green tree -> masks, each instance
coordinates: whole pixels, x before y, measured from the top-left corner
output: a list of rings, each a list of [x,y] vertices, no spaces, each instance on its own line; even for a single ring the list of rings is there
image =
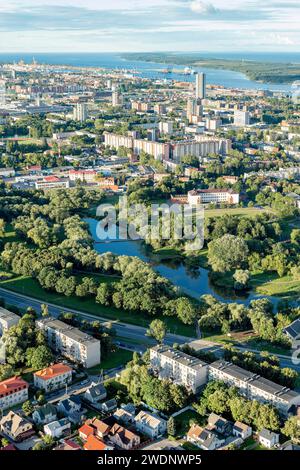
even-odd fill
[[[31,400],[27,400],[27,401],[23,403],[22,408],[23,412],[28,416],[33,412],[34,408],[31,402],[29,401]]]
[[[166,328],[165,324],[162,320],[158,319],[154,319],[150,324],[146,334],[151,337],[153,338],[160,343],[163,343],[164,339],[166,335]]]
[[[300,439],[300,429],[299,422],[298,424],[299,419],[296,415],[292,417],[288,418],[285,422],[284,426],[282,430],[282,433],[286,436],[299,443]]]
[[[232,271],[230,270],[241,268],[246,264],[249,251],[247,244],[242,238],[233,235],[227,234],[219,238],[212,241],[208,244],[208,259],[214,271],[221,272]]]
[[[175,437],[176,435],[176,426],[175,419],[172,417],[170,417],[167,423],[167,432],[169,436]]]

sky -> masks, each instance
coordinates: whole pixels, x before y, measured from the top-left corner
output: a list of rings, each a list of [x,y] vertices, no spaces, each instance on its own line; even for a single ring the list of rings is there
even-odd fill
[[[249,51],[300,52],[300,0],[213,0],[209,1],[195,0],[22,0],[0,0],[0,52],[102,52],[167,51],[232,52]]]

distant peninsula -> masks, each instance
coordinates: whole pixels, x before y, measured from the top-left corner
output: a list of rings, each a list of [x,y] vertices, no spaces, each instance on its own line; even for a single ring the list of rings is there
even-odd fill
[[[193,67],[202,67],[206,68],[231,70],[245,74],[250,79],[265,83],[291,83],[300,79],[300,63],[266,62],[247,60],[234,59],[206,58],[196,54],[160,53],[127,53],[122,55],[123,59],[130,60],[152,62],[168,65],[172,64],[177,65]]]

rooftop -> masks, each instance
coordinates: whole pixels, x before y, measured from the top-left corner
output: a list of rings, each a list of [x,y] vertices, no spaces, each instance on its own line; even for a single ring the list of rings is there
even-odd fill
[[[181,351],[165,345],[158,345],[152,348],[152,349],[160,354],[177,362],[182,364],[183,365],[188,367],[200,369],[206,366],[207,366],[207,364],[199,359],[184,353]]]
[[[57,376],[70,372],[72,372],[72,368],[67,365],[60,363],[59,364],[55,364],[48,367],[42,370],[35,372],[34,375],[45,381]]]

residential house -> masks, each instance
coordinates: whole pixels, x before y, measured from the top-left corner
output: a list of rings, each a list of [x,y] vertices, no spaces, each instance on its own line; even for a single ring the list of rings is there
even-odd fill
[[[51,392],[64,387],[72,382],[72,369],[67,365],[60,363],[50,366],[33,374],[34,380],[34,386],[47,392]]]
[[[209,428],[223,435],[228,436],[232,433],[232,425],[229,421],[222,417],[214,413],[209,414],[208,422]]]
[[[90,435],[87,440],[84,444],[83,448],[85,449],[83,450],[94,451],[108,451],[113,450],[113,447],[105,443],[99,439],[94,436],[95,435]]]
[[[58,410],[63,416],[68,418],[71,422],[76,423],[74,424],[81,422],[83,417],[83,413],[81,405],[81,401],[79,397],[76,395],[71,395],[70,397],[63,400],[59,402],[58,406]]]
[[[187,434],[187,441],[192,443],[198,447],[203,450],[215,450],[221,446],[225,443],[225,439],[212,430],[205,428],[195,424],[193,424],[189,430]]]
[[[115,424],[110,430],[109,436],[109,440],[115,444],[120,448],[124,450],[130,450],[134,448],[140,444],[140,436],[119,425],[120,424]]]
[[[13,444],[9,444],[5,446],[0,448],[0,451],[16,451],[18,450]]]
[[[199,359],[184,353],[181,351],[166,345],[158,345],[150,349],[150,362],[152,370],[162,379],[170,379],[175,383],[183,386],[195,393],[204,385],[206,384],[208,376],[208,365]]]
[[[75,451],[82,450],[79,444],[70,439],[65,439],[64,441],[54,448],[52,449],[55,451]]]
[[[12,408],[14,406],[22,403],[28,400],[28,392],[29,384],[25,381],[19,377],[13,377],[0,382],[0,410],[4,410],[8,408]]]
[[[49,403],[48,403],[35,410],[32,414],[32,418],[36,425],[43,425],[49,423],[53,421],[57,418],[57,411],[55,406]]]
[[[64,418],[63,419],[57,420],[49,423],[44,426],[44,433],[54,438],[54,439],[58,439],[62,437],[62,436],[70,433],[71,429],[71,424],[69,420],[70,419]]]
[[[292,342],[299,338],[300,340],[300,319],[296,319],[289,325],[283,329],[283,331],[286,335]]]
[[[135,412],[133,413],[130,412],[125,409],[121,408],[119,408],[113,413],[113,417],[117,420],[116,421],[126,424],[130,424],[134,423],[135,416]]]
[[[101,403],[101,410],[105,413],[111,412],[117,408],[117,403],[116,399],[111,399],[105,402]]]
[[[87,439],[90,435],[94,435],[98,438],[102,439],[108,435],[111,428],[111,426],[103,421],[97,418],[94,418],[90,420],[87,420],[79,430],[79,435],[83,440],[87,440]]]
[[[235,436],[244,440],[248,438],[252,435],[252,428],[248,425],[244,423],[237,421],[234,424],[232,432],[234,436]]]
[[[89,388],[88,388],[84,394],[84,398],[88,401],[93,404],[97,404],[103,400],[107,397],[107,393],[105,388],[103,384],[97,384],[93,382]]]
[[[265,447],[269,448],[269,449],[273,447],[277,444],[279,443],[279,434],[275,433],[264,428],[264,429],[261,430],[259,434],[259,443],[263,445]]]
[[[144,411],[140,411],[134,420],[136,429],[140,432],[147,435],[152,438],[156,438],[166,432],[167,425],[166,420],[161,418],[156,415]]]
[[[13,411],[10,411],[7,415],[3,416],[0,422],[0,429],[1,433],[16,442],[19,442],[33,435],[34,433],[33,425],[26,419]]]

